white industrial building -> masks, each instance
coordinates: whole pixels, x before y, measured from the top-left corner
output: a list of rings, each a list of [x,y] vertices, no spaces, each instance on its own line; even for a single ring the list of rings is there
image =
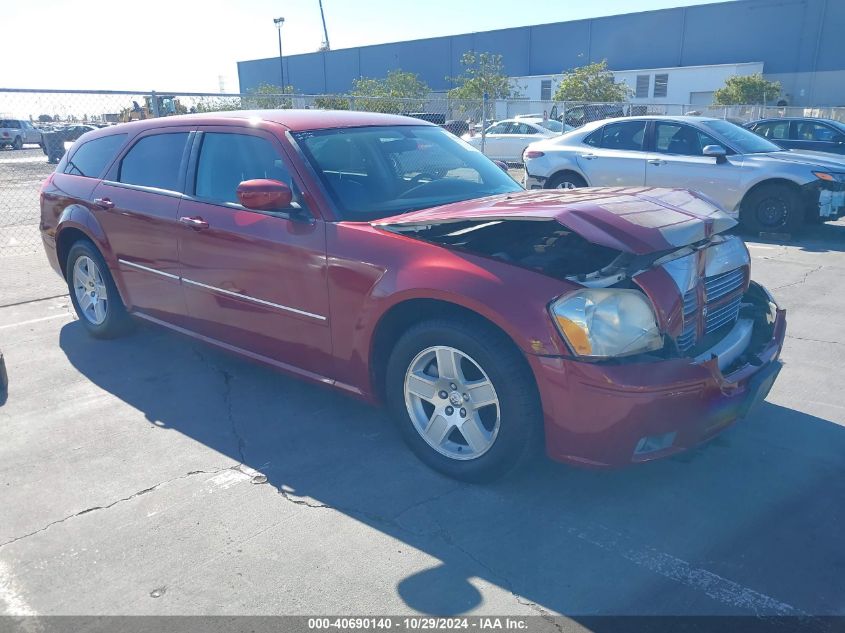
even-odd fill
[[[629,91],[629,102],[638,103],[692,104],[704,106],[712,104],[715,91],[724,86],[726,80],[732,76],[750,75],[763,72],[763,62],[690,66],[616,71],[612,71],[617,82],[627,84]],[[521,97],[529,101],[552,101],[563,74],[511,77],[511,84]]]

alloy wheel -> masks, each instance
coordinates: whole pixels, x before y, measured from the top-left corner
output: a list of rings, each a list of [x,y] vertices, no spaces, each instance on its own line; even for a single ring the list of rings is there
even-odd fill
[[[91,323],[95,325],[101,325],[106,319],[108,312],[108,298],[106,286],[101,272],[95,261],[86,255],[77,258],[74,264],[72,277],[74,293],[82,316]]]
[[[480,457],[492,447],[499,431],[501,406],[493,383],[477,362],[460,350],[446,346],[434,346],[423,350],[413,359],[407,370],[404,383],[405,404],[416,431],[435,450],[451,459],[468,460]]]

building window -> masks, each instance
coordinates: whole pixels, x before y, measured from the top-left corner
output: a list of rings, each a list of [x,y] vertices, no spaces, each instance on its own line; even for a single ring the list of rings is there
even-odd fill
[[[648,98],[650,85],[650,75],[637,75],[636,80],[636,87],[635,98]]]
[[[666,97],[668,90],[668,74],[656,74],[655,77],[653,97]]]
[[[552,83],[550,79],[541,80],[541,92],[540,99],[544,101],[550,101],[552,97],[551,88],[552,90]]]

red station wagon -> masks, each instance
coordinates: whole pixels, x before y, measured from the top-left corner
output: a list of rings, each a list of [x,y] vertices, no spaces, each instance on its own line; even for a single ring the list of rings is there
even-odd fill
[[[111,337],[126,331],[131,314],[302,377],[388,406],[412,450],[430,466],[452,477],[475,481],[496,478],[531,453],[536,440],[553,459],[588,466],[618,466],[670,455],[705,442],[742,417],[767,394],[779,372],[786,317],[767,290],[749,279],[749,253],[740,238],[723,233],[735,223],[705,197],[681,189],[599,188],[570,191],[526,191],[478,151],[435,125],[402,116],[346,112],[278,110],[184,116],[142,121],[90,132],[79,139],[43,185],[41,231],[50,264],[65,278],[82,325],[95,337]]]

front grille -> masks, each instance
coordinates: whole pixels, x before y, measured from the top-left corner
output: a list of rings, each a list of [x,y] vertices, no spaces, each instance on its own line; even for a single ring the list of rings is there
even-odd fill
[[[704,334],[708,335],[729,324],[733,323],[737,320],[741,304],[741,294],[726,301],[725,298],[741,289],[745,280],[745,268],[738,268],[733,270],[708,277],[703,280],[704,293],[707,312],[704,318]],[[677,346],[681,352],[687,352],[695,347],[697,343],[697,317],[700,311],[697,290],[694,288],[685,294],[683,298],[684,326],[682,332],[676,339]]]

